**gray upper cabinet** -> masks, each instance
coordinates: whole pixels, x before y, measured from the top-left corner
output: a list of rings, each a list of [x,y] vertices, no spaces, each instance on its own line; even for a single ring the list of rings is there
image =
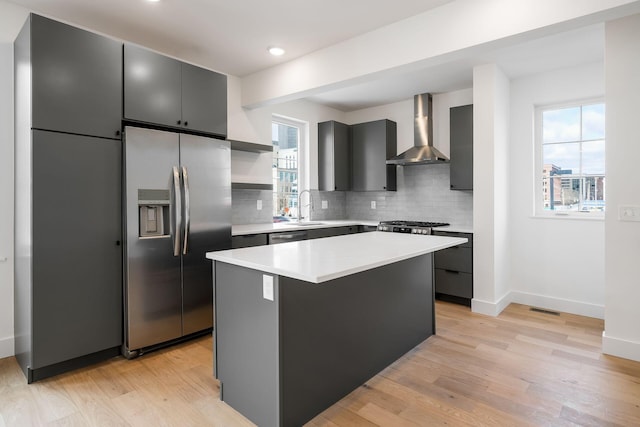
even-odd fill
[[[171,126],[180,126],[182,117],[181,108],[181,62],[137,46],[125,44],[124,49],[124,91],[125,95],[124,112],[125,118],[142,122]]]
[[[124,44],[124,117],[128,120],[207,133],[225,137],[227,132],[227,76],[184,63],[134,45]]]
[[[201,131],[226,137],[227,133],[227,76],[188,64],[182,63],[182,120],[185,127]]]
[[[32,14],[23,31],[30,31],[30,37],[23,37],[22,43],[26,44],[31,56],[32,128],[119,139],[122,114],[122,44],[105,37],[36,15]]]
[[[336,121],[318,122],[318,189],[321,191],[346,191],[350,189],[350,165],[349,126]]]
[[[386,160],[393,156],[397,153],[397,140],[396,123],[389,120],[380,120],[370,122],[351,125],[351,157],[352,161],[351,182],[351,190],[356,191],[396,191],[396,165],[386,165]]]
[[[465,105],[467,106],[454,107],[450,109],[450,188],[453,190],[473,190],[473,105]]]

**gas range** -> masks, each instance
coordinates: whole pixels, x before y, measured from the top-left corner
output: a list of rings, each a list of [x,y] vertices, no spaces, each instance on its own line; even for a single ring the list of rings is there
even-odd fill
[[[432,228],[437,227],[448,226],[449,223],[421,221],[409,221],[395,220],[393,221],[381,221],[378,226],[378,231],[391,232],[426,235],[431,234]]]

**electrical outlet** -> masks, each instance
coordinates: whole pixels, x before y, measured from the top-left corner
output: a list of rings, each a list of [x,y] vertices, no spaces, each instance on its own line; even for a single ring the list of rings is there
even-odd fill
[[[376,207],[376,201],[371,201],[371,209],[374,209],[375,211]]]
[[[257,200],[257,209],[258,211],[262,210],[263,205],[262,200],[258,199],[260,200]]]
[[[274,301],[274,289],[273,276],[267,275],[263,275],[263,297],[265,300]]]
[[[322,200],[321,205],[322,209],[328,209],[328,201],[326,200]]]
[[[619,206],[619,221],[640,221],[640,206]]]

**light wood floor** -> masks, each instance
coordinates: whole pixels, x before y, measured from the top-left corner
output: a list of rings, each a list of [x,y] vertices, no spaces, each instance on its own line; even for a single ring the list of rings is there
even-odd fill
[[[533,312],[526,306],[511,304],[497,319],[473,314],[465,307],[437,302],[437,333],[362,386],[312,420],[308,426],[392,426],[473,425],[516,426],[531,425],[640,426],[640,363],[601,355],[602,321],[568,314],[555,315]],[[13,357],[0,360],[0,426],[111,426],[248,426],[253,425],[218,399],[219,387],[212,374],[211,337],[206,337],[128,361],[118,357],[92,367],[28,385]]]

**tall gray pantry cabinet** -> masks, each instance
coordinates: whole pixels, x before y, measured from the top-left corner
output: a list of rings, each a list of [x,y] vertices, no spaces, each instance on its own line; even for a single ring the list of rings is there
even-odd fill
[[[16,357],[29,382],[37,380],[118,354],[122,341],[121,153],[122,83],[122,44],[104,37],[31,14],[14,44],[15,66],[15,340]]]

